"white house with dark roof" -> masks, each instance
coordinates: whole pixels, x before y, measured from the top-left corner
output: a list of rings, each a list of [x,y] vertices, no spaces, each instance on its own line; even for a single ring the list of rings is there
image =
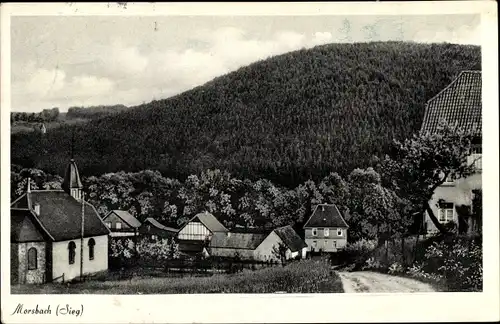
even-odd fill
[[[429,205],[440,223],[444,224],[453,221],[470,233],[476,232],[482,223],[481,219],[477,219],[472,215],[474,206],[482,203],[479,198],[478,192],[482,187],[482,93],[482,84],[481,71],[463,71],[445,88],[427,102],[421,132],[422,134],[436,132],[439,123],[443,120],[450,124],[454,124],[466,131],[472,131],[476,133],[468,163],[476,165],[476,173],[464,179],[446,179],[446,182],[436,189]],[[425,230],[430,233],[438,231],[426,212],[424,222]],[[459,220],[459,213],[463,213],[463,217]],[[471,210],[465,214],[464,210]]]
[[[138,230],[142,223],[127,211],[121,210],[112,210],[102,218],[107,227],[110,229],[112,237],[134,236],[138,236]]]
[[[305,243],[307,244],[309,252],[335,252],[345,247],[347,243],[347,236],[348,226],[336,205],[332,204],[318,204],[304,226]]]
[[[91,204],[82,201],[82,186],[76,164],[72,159],[67,168],[63,184],[63,190],[30,190],[29,180],[26,193],[14,201],[11,205],[11,284],[18,284],[42,283],[62,280],[66,281],[79,277],[81,263],[84,275],[108,270],[108,236],[110,232],[99,216],[96,210]],[[82,214],[83,218],[83,237],[82,234]]]
[[[271,231],[247,233],[243,232],[215,232],[209,244],[209,252],[211,256],[227,257],[232,258],[237,256],[242,260],[271,261],[281,261],[275,251],[281,245],[286,246],[285,255],[286,260],[298,257],[305,258],[307,245],[300,237],[291,226],[284,226]]]

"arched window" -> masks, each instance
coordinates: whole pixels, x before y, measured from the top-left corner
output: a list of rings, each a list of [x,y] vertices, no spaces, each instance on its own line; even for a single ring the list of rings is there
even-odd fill
[[[37,269],[37,250],[35,247],[31,247],[28,251],[28,269],[31,270]]]
[[[92,237],[88,242],[89,254],[89,260],[93,260],[94,258],[94,251],[95,241]]]
[[[74,264],[75,262],[75,258],[76,244],[72,241],[68,243],[69,257],[69,264]]]

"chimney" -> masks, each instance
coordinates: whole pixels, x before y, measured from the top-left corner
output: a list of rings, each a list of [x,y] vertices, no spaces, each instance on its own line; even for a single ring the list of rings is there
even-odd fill
[[[31,193],[31,180],[29,177],[27,180],[27,193]]]
[[[35,203],[33,207],[35,213],[38,217],[40,214],[40,205],[39,203]]]

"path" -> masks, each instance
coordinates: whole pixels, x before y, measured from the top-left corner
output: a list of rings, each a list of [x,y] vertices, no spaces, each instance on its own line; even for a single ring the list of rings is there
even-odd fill
[[[340,272],[338,273],[342,281],[345,293],[361,293],[365,292],[370,293],[399,293],[404,292],[435,292],[431,285],[417,281],[412,279],[372,272],[367,272],[363,271],[361,272]]]

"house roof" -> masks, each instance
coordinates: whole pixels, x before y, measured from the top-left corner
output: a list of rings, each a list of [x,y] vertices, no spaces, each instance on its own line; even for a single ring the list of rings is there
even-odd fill
[[[115,214],[130,226],[136,228],[138,228],[141,224],[139,220],[132,215],[127,211],[121,210],[112,210],[102,219],[104,220],[110,215],[114,213]]]
[[[64,191],[62,190],[33,190],[25,194],[11,204],[11,213],[14,212],[16,218],[19,214],[14,210],[22,208],[29,210],[34,218],[46,231],[54,241],[59,241],[80,238],[81,234],[82,204]],[[110,233],[108,229],[104,224],[93,206],[85,201],[85,206],[84,237],[106,235]],[[33,207],[37,202],[40,206],[40,215],[36,215],[33,210]]]
[[[275,229],[274,231],[280,238],[283,242],[292,252],[299,251],[303,248],[308,246],[307,245],[290,225],[286,226],[285,226]]]
[[[143,222],[145,223],[149,223],[155,227],[162,230],[173,232],[178,232],[179,230],[177,229],[165,226],[157,221],[156,219],[149,217]]]
[[[340,227],[347,228],[348,226],[341,214],[336,205],[332,204],[320,204],[317,205],[308,221],[305,223],[304,228],[309,227]]]
[[[442,120],[446,120],[449,124],[458,124],[458,127],[462,128],[466,131],[475,131],[479,135],[481,134],[482,124],[482,84],[481,71],[462,71],[455,80],[454,80],[445,88],[427,102],[423,123],[421,129],[421,133],[432,133],[436,132],[439,124]]]
[[[189,223],[197,220],[203,224],[206,227],[213,233],[218,232],[227,232],[229,231],[223,224],[219,222],[215,216],[210,213],[206,212],[204,212],[196,215],[183,226],[184,227]]]
[[[255,250],[264,240],[269,234],[257,233],[231,233],[217,232],[213,234],[210,243],[210,248],[222,248],[243,249]]]
[[[30,242],[52,240],[52,238],[39,222],[36,218],[34,214],[28,209],[11,209],[11,242]]]

